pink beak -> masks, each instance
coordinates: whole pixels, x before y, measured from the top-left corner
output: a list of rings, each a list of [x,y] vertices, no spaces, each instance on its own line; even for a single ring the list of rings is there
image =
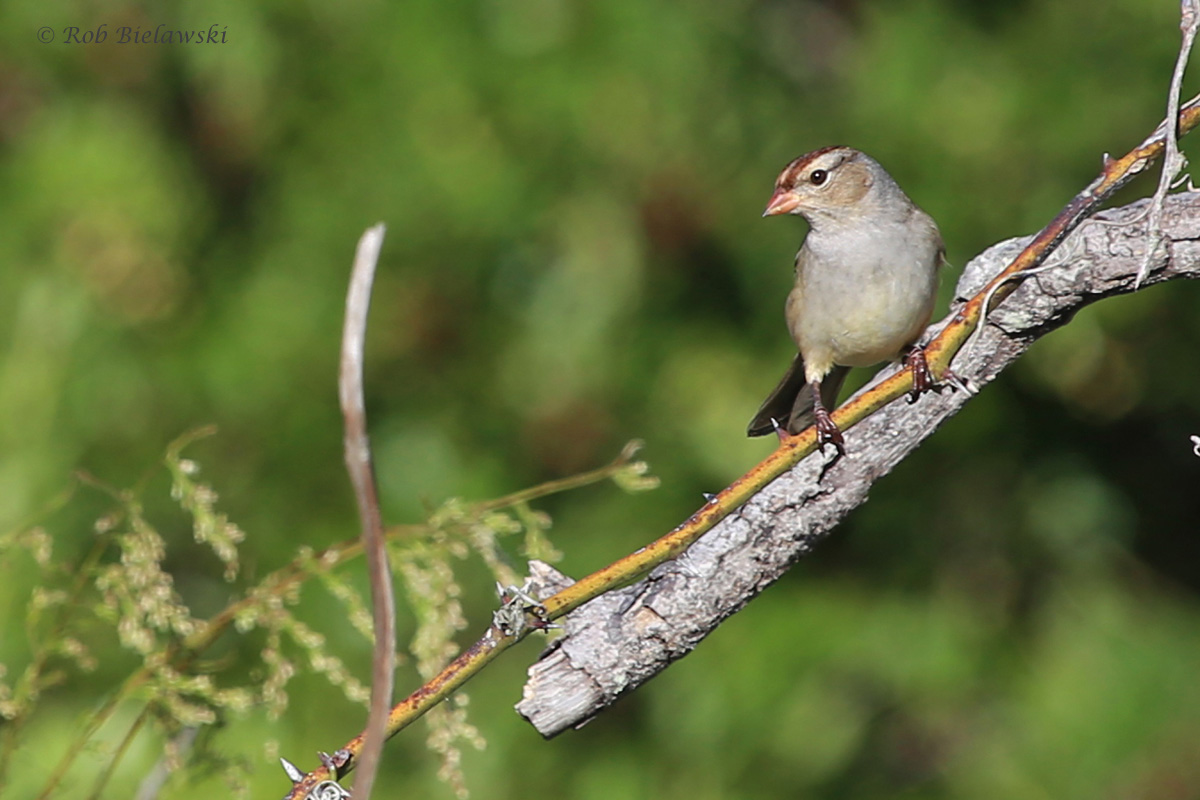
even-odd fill
[[[762,217],[792,213],[799,206],[799,201],[792,192],[780,189],[775,191],[771,197],[765,210]]]

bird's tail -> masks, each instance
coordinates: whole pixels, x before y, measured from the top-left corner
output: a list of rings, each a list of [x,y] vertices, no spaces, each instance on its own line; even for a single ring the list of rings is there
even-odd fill
[[[803,358],[798,353],[778,385],[766,399],[747,428],[747,435],[751,437],[765,435],[774,432],[773,418],[785,431],[795,434],[814,423],[812,391],[805,378]],[[826,408],[833,409],[836,405],[837,396],[849,371],[849,367],[835,366],[821,382],[821,398]]]

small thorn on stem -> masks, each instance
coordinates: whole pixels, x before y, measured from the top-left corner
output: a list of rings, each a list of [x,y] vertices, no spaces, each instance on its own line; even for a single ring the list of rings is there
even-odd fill
[[[942,382],[955,390],[961,390],[969,396],[973,396],[978,393],[978,389],[971,385],[967,379],[962,378],[950,369],[948,369],[943,372]]]
[[[285,772],[294,785],[299,783],[304,779],[305,775],[302,771],[291,762],[284,758],[280,757],[280,761]]]
[[[336,772],[346,765],[349,761],[351,757],[350,751],[344,748],[336,751],[331,755],[322,751],[318,753],[318,759],[326,769]]]

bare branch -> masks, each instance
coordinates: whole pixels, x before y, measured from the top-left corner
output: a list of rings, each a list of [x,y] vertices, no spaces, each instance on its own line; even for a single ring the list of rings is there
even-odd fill
[[[688,652],[723,620],[737,611],[825,537],[847,513],[865,500],[872,482],[888,472],[971,399],[965,391],[927,396],[915,405],[892,403],[846,432],[850,454],[822,474],[823,459],[810,456],[776,480],[675,559],[658,567],[642,582],[595,599],[564,617],[566,631],[531,668],[519,710],[545,737],[578,726]],[[1067,256],[1059,266],[1023,283],[1008,299],[993,310],[973,352],[959,354],[954,371],[982,388],[1041,336],[1066,323],[1079,308],[1098,299],[1132,291],[1148,241],[1145,200],[1104,214],[1079,228],[1064,244]],[[1146,280],[1147,285],[1175,278],[1200,277],[1200,192],[1169,197],[1163,211],[1163,229],[1170,242],[1170,261]],[[999,243],[969,263],[959,283],[956,303],[947,321],[959,314],[966,298],[974,296],[1028,244],[1028,237]],[[861,393],[891,377],[888,369]]]
[[[375,645],[373,654],[371,700],[363,747],[359,760],[354,795],[359,800],[368,800],[382,751],[393,689],[395,648],[395,610],[391,576],[385,548],[385,537],[366,426],[365,406],[363,396],[363,358],[366,327],[374,274],[385,232],[385,225],[379,224],[365,231],[358,244],[346,304],[339,381],[339,396],[344,418],[344,444],[346,465],[353,485],[362,525],[362,538],[367,559],[373,605]]]
[[[707,552],[702,536],[714,529],[747,520],[748,511],[772,495],[773,488],[804,472],[816,445],[815,430],[811,428],[785,439],[773,453],[715,496],[684,522],[655,541],[545,598],[540,606],[523,608],[527,624],[517,631],[494,621],[481,638],[437,675],[392,709],[386,731],[390,738],[483,669],[494,658],[525,635],[601,597],[584,617],[606,619],[613,598],[627,595],[616,590],[648,575],[637,587],[648,585],[690,563],[692,555]],[[960,303],[925,349],[927,361],[936,376],[943,376],[969,336],[986,321],[986,312],[1023,288],[1027,278],[1044,271],[1038,267],[1098,206],[1164,152],[1168,120],[1141,144],[1119,159],[1105,158],[1101,174],[1069,203],[1043,230],[1010,251],[1002,269],[991,264],[990,280],[981,280],[970,300]],[[710,608],[725,609],[706,626],[696,626],[689,645],[685,636],[682,647],[648,646],[666,653],[663,659],[645,661],[651,666],[636,680],[625,680],[625,674],[596,683],[593,692],[586,671],[567,667],[583,680],[559,694],[569,702],[555,709],[557,716],[534,724],[547,735],[584,720],[671,661],[683,655],[719,621],[737,610],[779,573],[758,584],[741,587],[742,593],[728,607],[706,601]],[[880,376],[834,412],[833,419],[843,431],[867,419],[913,388],[912,370],[906,367]],[[337,771],[340,775],[354,768],[364,743],[365,731],[340,750],[346,757],[334,766],[327,764],[295,783],[288,799],[307,797],[310,789]],[[888,470],[932,431],[934,426],[902,436],[891,434],[898,456],[856,479],[861,503],[871,482]],[[1198,96],[1180,108],[1176,133],[1186,133],[1200,123],[1200,100]],[[546,682],[535,676],[527,683],[526,700],[517,707],[532,716],[547,704],[538,704],[537,695]],[[835,515],[824,528],[813,526],[801,548],[786,558],[783,569],[829,530],[839,517]],[[829,471],[823,465],[810,477],[814,486]],[[1145,210],[1119,224],[1127,228],[1147,215]],[[952,414],[973,393],[958,392]],[[894,409],[866,429],[875,430],[895,413]],[[1158,282],[1171,272],[1163,272],[1150,282]],[[855,467],[838,462],[843,472]],[[1133,291],[1132,281],[1119,291]],[[973,364],[972,353],[960,360]],[[972,377],[965,367],[958,376]],[[793,502],[789,507],[800,508],[804,502]],[[621,641],[637,642],[639,635]],[[977,386],[995,374],[977,380]]]
[[[1187,167],[1187,161],[1178,148],[1178,125],[1182,80],[1200,21],[1200,10],[1197,6],[1197,0],[1181,0],[1181,43],[1169,88],[1166,131],[1164,157],[1158,185],[1152,199],[1149,212],[1150,246],[1146,250],[1135,281],[1135,289],[1144,281],[1160,248],[1164,243],[1164,238],[1160,231],[1164,200],[1176,177]]]
[[[448,697],[508,648],[532,631],[545,629],[547,621],[541,607],[531,607],[519,597],[504,605],[516,604],[524,616],[513,614],[509,608],[487,628],[482,637],[425,684],[396,705],[388,715],[386,734],[389,738],[411,724]],[[602,480],[612,479],[624,485],[644,488],[655,480],[645,475],[646,464],[634,460],[640,442],[629,443],[610,465],[575,478],[551,482],[492,501],[473,506],[476,514]],[[314,800],[325,791],[337,796],[341,789],[334,779],[354,770],[364,747],[365,731],[329,756],[323,756],[319,767],[308,773],[300,772],[291,762],[283,761],[283,767],[293,785],[286,800]],[[551,568],[538,562],[530,562],[530,592],[519,592],[542,598],[565,587],[570,581],[557,576]],[[327,552],[346,558],[359,542],[341,544]],[[292,571],[282,572],[272,586],[283,587],[293,578]],[[236,604],[218,616],[223,620],[231,619],[236,611]],[[228,621],[209,623],[208,630],[219,630]],[[203,642],[211,642],[215,635],[209,632]]]

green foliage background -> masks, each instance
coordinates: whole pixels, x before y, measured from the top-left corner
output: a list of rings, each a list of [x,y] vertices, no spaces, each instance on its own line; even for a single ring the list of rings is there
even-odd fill
[[[243,529],[249,580],[286,563],[300,543],[321,547],[358,531],[344,470],[334,378],[344,290],[355,240],[371,222],[389,225],[369,335],[368,402],[387,519],[412,522],[448,495],[482,499],[603,463],[637,435],[663,488],[639,496],[596,487],[547,502],[566,572],[583,575],[664,532],[769,451],[771,442],[743,438],[744,425],[791,356],[781,312],[802,223],[758,218],[777,171],[796,154],[838,141],[873,153],[939,222],[956,266],[991,243],[1038,228],[1097,172],[1103,152],[1124,153],[1160,121],[1178,40],[1176,3],[1141,0],[905,0],[898,2],[579,0],[127,4],[15,1],[0,9],[0,530],[39,513],[79,467],[119,487],[139,482],[181,431],[215,421],[221,433],[190,450]],[[663,676],[581,731],[545,743],[510,711],[537,643],[526,643],[472,685],[471,716],[490,743],[464,760],[474,798],[1003,798],[1192,797],[1200,793],[1200,574],[1196,460],[1187,436],[1200,432],[1200,287],[1174,284],[1091,308],[1031,352],[895,472],[818,552]],[[287,782],[261,752],[266,737],[304,767],[357,732],[364,714],[320,680],[299,678],[280,724],[253,713],[217,732],[217,748],[254,766],[255,796],[281,796]],[[96,641],[100,671],[56,689],[29,733],[13,798],[57,761],[73,723],[133,661],[110,641]],[[233,596],[177,511],[164,526],[178,587],[195,609],[218,611]],[[451,797],[415,729],[390,743],[381,786],[389,796]],[[9,569],[0,588],[0,659],[14,675],[29,655],[20,627],[33,570]],[[82,554],[105,500],[83,491],[48,522],[60,558]],[[116,45],[117,26],[220,29],[221,45]],[[313,605],[304,614],[364,678],[369,653],[331,609]],[[162,744],[144,735],[115,779],[111,796],[130,796]],[[493,601],[481,569],[465,600],[475,635]],[[108,28],[104,45],[62,44],[64,26]],[[210,797],[222,784],[198,774],[176,797]],[[153,473],[146,489],[166,514],[165,475]],[[254,660],[253,646],[230,644],[225,658]],[[84,796],[91,780],[80,776],[61,796]],[[1152,191],[1148,177],[1126,190],[1125,201]],[[418,684],[410,666],[397,679],[401,692]]]

